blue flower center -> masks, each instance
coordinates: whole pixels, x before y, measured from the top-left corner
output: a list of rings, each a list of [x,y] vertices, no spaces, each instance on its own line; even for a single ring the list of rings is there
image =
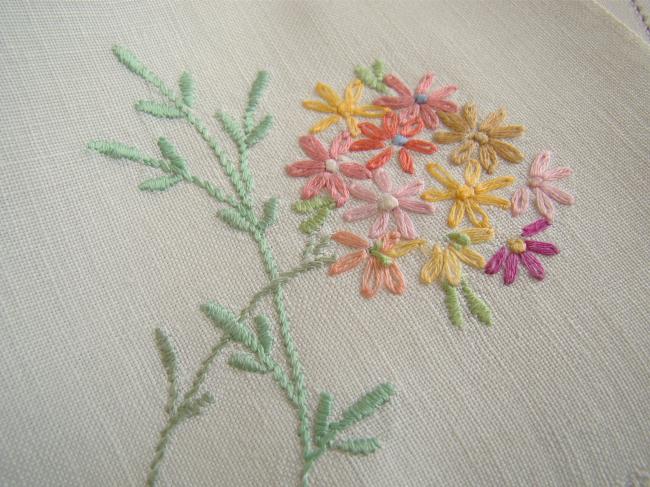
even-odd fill
[[[408,140],[408,138],[400,134],[397,134],[392,140],[392,144],[398,146],[403,146]]]
[[[416,103],[421,105],[426,103],[428,99],[427,95],[423,94],[419,94],[415,96],[415,101]]]

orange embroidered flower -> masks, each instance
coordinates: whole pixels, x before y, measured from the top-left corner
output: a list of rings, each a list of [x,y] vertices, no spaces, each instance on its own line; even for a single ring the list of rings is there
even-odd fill
[[[368,299],[374,297],[380,288],[384,287],[393,294],[403,294],[406,288],[403,274],[395,262],[396,258],[389,255],[390,250],[399,240],[400,236],[399,232],[390,232],[373,244],[361,237],[346,231],[338,231],[331,236],[332,240],[356,250],[340,258],[332,264],[329,270],[329,274],[334,276],[351,270],[366,262],[362,277],[361,294]]]
[[[439,164],[432,163],[427,166],[427,171],[446,188],[442,190],[431,188],[421,194],[421,198],[427,201],[433,202],[445,200],[455,200],[448,217],[448,225],[452,228],[456,228],[466,215],[471,223],[478,227],[490,227],[490,221],[486,212],[482,209],[481,205],[493,205],[507,210],[510,206],[510,200],[495,196],[489,192],[514,184],[515,178],[511,176],[499,177],[484,181],[479,183],[482,169],[476,160],[472,160],[466,166],[464,176],[465,184],[459,183]]]
[[[309,100],[302,102],[305,108],[319,112],[332,114],[316,123],[310,130],[311,133],[317,133],[327,129],[334,124],[342,120],[346,122],[349,132],[353,137],[357,137],[360,132],[358,124],[357,116],[369,118],[379,118],[389,111],[388,108],[372,105],[358,105],[359,101],[363,93],[363,83],[359,80],[354,80],[346,88],[343,100],[329,85],[319,82],[316,86],[316,92],[325,102]]]
[[[511,163],[520,163],[524,157],[523,153],[513,145],[502,140],[521,136],[525,129],[522,125],[502,125],[507,115],[506,109],[502,108],[491,114],[477,127],[477,111],[474,103],[468,103],[463,108],[461,114],[444,112],[438,112],[438,116],[451,131],[439,131],[434,134],[434,140],[441,144],[462,143],[450,155],[451,162],[455,164],[465,164],[474,158],[478,148],[478,160],[488,174],[492,174],[498,166],[498,160],[497,156]]]

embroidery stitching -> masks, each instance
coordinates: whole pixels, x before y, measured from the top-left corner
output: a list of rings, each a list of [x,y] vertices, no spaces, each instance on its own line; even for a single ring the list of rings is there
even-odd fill
[[[341,434],[385,405],[395,393],[393,385],[380,384],[344,411],[339,420],[330,421],[332,398],[328,393],[322,394],[312,423],[304,371],[294,340],[284,298],[284,290],[287,283],[304,273],[332,262],[333,258],[326,253],[329,238],[308,239],[300,262],[296,268],[286,272],[279,271],[267,234],[278,218],[278,199],[270,198],[263,203],[261,213],[257,214],[253,199],[254,180],[249,167],[249,150],[264,138],[272,126],[272,118],[269,114],[256,123],[258,106],[268,81],[268,73],[260,72],[252,86],[241,123],[221,111],[215,115],[237,149],[239,161],[235,164],[204,123],[192,110],[195,99],[194,81],[184,72],[179,81],[180,96],[169,88],[131,52],[119,46],[113,46],[113,53],[121,63],[162,95],[163,102],[145,100],[135,103],[136,110],[157,117],[183,120],[191,126],[212,151],[231,187],[232,194],[208,181],[192,175],[186,161],[166,138],[159,138],[158,143],[162,159],[145,156],[137,149],[115,141],[91,141],[88,148],[111,158],[131,160],[161,171],[162,175],[142,183],[139,188],[146,191],[165,191],[184,181],[202,189],[221,206],[217,214],[221,221],[236,230],[248,234],[257,246],[268,281],[238,314],[215,302],[204,304],[201,309],[221,335],[199,366],[189,387],[180,400],[176,353],[169,338],[162,330],[156,329],[155,340],[168,383],[167,401],[165,406],[166,424],[161,430],[147,474],[146,484],[152,486],[156,484],[167,448],[178,426],[187,420],[200,415],[214,401],[210,392],[200,392],[206,377],[220,354],[231,344],[238,344],[243,351],[233,352],[228,358],[229,366],[244,372],[269,374],[285,393],[289,402],[296,410],[299,422],[298,430],[303,454],[302,483],[306,486],[315,463],[326,452],[334,450],[354,455],[367,455],[380,448],[377,438],[338,438]],[[356,123],[350,114],[364,115],[365,108],[354,105],[360,96],[359,86],[353,83],[346,91],[345,109],[348,123],[354,128]],[[317,210],[302,230],[313,234],[328,216],[319,216],[318,211],[333,209],[333,200],[321,200],[318,207],[312,202],[304,208]],[[251,327],[248,320],[265,296],[271,296],[276,316],[275,325],[269,317],[261,314],[255,316]],[[274,333],[278,334],[286,363],[287,370],[273,358]],[[321,89],[326,99],[333,100],[328,90]]]

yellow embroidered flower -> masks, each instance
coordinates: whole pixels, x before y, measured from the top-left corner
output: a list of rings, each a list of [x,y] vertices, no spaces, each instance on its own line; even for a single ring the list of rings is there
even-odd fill
[[[477,127],[477,111],[474,103],[468,103],[463,108],[461,113],[437,112],[440,118],[446,126],[450,128],[449,132],[439,131],[434,134],[434,140],[441,144],[462,143],[458,148],[454,149],[450,155],[451,162],[455,164],[466,164],[474,157],[478,147],[479,161],[488,174],[492,174],[498,166],[497,156],[511,163],[520,163],[524,157],[523,153],[513,145],[502,140],[521,136],[525,129],[522,125],[502,125],[507,115],[506,109],[502,108],[491,114]]]
[[[359,80],[355,80],[346,87],[343,100],[329,85],[319,82],[315,89],[317,93],[325,102],[309,100],[302,102],[305,108],[319,112],[332,114],[315,124],[310,130],[311,133],[317,133],[322,131],[341,120],[344,120],[347,125],[350,134],[354,137],[358,136],[360,132],[356,116],[371,118],[379,118],[391,110],[387,108],[374,105],[357,105],[363,93],[363,83]]]
[[[432,163],[427,166],[427,171],[446,188],[439,190],[432,188],[421,194],[421,198],[427,201],[433,202],[445,200],[455,200],[448,217],[448,225],[452,228],[456,228],[466,215],[473,225],[479,227],[490,227],[490,219],[480,205],[493,205],[507,210],[510,206],[509,200],[489,194],[490,192],[513,184],[515,178],[511,176],[498,177],[478,183],[482,172],[477,160],[470,160],[465,169],[464,177],[465,184],[458,183],[440,164]],[[480,215],[480,220],[476,214]]]
[[[486,261],[482,255],[470,248],[470,245],[485,242],[494,238],[494,230],[490,228],[470,228],[447,234],[447,243],[437,243],[429,250],[424,250],[429,258],[422,267],[420,273],[421,281],[426,284],[430,284],[436,281],[443,285],[448,284],[455,287],[460,286],[462,279],[462,262],[478,269],[483,269]],[[397,243],[389,253],[391,257],[397,258],[407,254],[417,248],[422,248],[427,244],[423,239]]]

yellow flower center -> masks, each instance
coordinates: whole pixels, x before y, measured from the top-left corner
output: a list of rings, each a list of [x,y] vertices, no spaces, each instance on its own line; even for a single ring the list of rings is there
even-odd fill
[[[471,199],[475,196],[475,192],[473,187],[467,185],[463,185],[456,190],[456,199],[463,200]]]
[[[472,138],[481,145],[487,143],[489,140],[489,136],[483,132],[479,131],[472,134]]]
[[[339,104],[338,104],[336,108],[337,109],[337,113],[342,116],[348,116],[352,110],[352,106],[348,103],[347,102],[343,102]]]
[[[518,254],[524,253],[526,249],[526,245],[523,240],[518,238],[513,238],[515,239],[509,239],[507,243],[508,246],[511,251],[512,252]]]

